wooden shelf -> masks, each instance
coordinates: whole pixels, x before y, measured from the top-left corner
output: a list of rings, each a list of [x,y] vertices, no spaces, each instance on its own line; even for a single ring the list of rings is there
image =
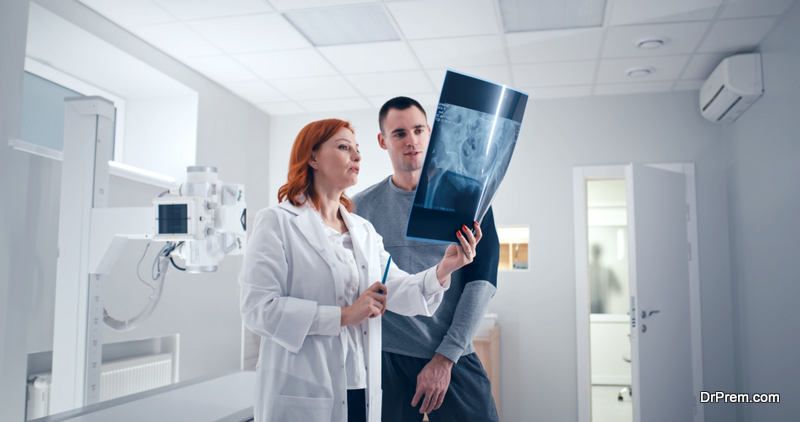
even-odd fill
[[[512,270],[515,259],[515,250],[519,245],[519,248],[516,254],[516,262],[528,262],[528,243],[501,243],[500,245],[499,270]]]
[[[495,325],[490,329],[488,338],[479,338],[477,337],[473,339],[473,344],[477,354],[491,383],[491,390],[497,410],[499,419],[500,413],[500,325]]]

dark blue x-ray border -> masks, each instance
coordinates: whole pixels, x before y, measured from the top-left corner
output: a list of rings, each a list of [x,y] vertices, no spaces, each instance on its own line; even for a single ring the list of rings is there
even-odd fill
[[[480,111],[488,114],[497,115],[521,124],[529,95],[507,87],[504,90],[502,85],[465,75],[448,69],[440,98],[439,103],[451,104]],[[498,113],[498,103],[501,103],[500,108]]]

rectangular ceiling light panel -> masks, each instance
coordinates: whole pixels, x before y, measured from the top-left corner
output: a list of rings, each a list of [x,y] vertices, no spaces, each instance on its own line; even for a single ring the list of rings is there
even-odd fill
[[[400,38],[381,5],[360,5],[344,7],[291,11],[283,14],[289,22],[315,46],[325,46],[400,40]]]
[[[499,0],[504,25],[506,33],[518,32],[602,26],[605,12],[606,0]]]

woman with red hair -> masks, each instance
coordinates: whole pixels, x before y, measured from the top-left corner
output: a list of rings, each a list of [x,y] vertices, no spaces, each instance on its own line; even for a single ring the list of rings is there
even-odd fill
[[[240,274],[242,316],[247,327],[262,337],[257,373],[257,392],[254,413],[256,422],[321,421],[381,421],[381,334],[380,317],[386,310],[405,315],[432,315],[442,300],[452,272],[472,261],[481,234],[479,226],[475,223],[475,236],[465,225],[457,235],[461,243],[450,245],[438,266],[411,276],[390,263],[385,285],[380,282],[391,256],[383,248],[382,239],[367,220],[351,213],[353,205],[344,192],[357,182],[361,159],[353,130],[347,122],[335,118],[309,123],[297,135],[292,149],[287,183],[278,190],[280,205],[261,210],[257,215]]]

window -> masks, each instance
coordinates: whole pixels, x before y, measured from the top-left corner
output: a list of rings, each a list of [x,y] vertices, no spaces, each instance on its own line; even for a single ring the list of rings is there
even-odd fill
[[[23,101],[20,140],[29,148],[36,148],[40,154],[59,159],[63,150],[64,98],[98,95],[113,101],[116,109],[115,128],[111,160],[121,161],[121,147],[124,143],[125,100],[104,90],[66,74],[33,59],[26,57],[23,87]]]
[[[85,96],[100,96],[113,102],[116,109],[114,139],[112,173],[126,178],[160,184],[165,180],[182,180],[185,176],[186,167],[195,164],[198,114],[198,93],[169,75],[90,32],[33,2],[30,5],[25,67],[26,72],[23,99],[23,127],[20,138],[10,142],[14,147],[36,154],[58,159],[62,158],[64,98],[76,93]]]

